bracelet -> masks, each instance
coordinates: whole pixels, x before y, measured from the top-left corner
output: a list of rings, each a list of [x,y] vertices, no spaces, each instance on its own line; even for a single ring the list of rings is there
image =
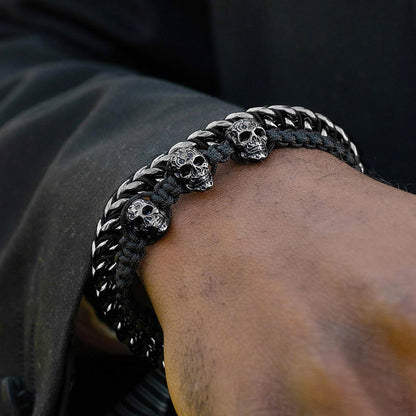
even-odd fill
[[[364,168],[360,161],[356,147],[347,136],[343,129],[333,124],[327,117],[304,108],[274,105],[266,107],[255,107],[243,112],[229,114],[224,120],[211,122],[202,130],[197,130],[184,141],[178,143],[130,176],[116,191],[107,202],[102,217],[98,222],[92,248],[92,273],[87,283],[86,294],[96,311],[99,318],[115,331],[118,339],[128,345],[131,351],[155,367],[163,367],[163,332],[149,301],[141,305],[133,300],[131,289],[132,280],[137,277],[136,271],[145,254],[146,246],[154,243],[166,233],[171,220],[171,206],[177,202],[180,194],[196,191],[201,192],[211,189],[217,165],[232,159],[239,162],[256,162],[266,159],[273,148],[304,148],[325,150],[364,174]]]

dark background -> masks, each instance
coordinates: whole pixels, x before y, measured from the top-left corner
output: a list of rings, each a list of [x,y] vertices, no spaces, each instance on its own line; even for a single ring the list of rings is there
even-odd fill
[[[416,151],[414,105],[416,95],[415,2],[410,0],[379,1],[333,0],[314,1],[300,0],[208,0],[204,1],[174,0],[50,0],[15,1],[1,0],[3,14],[16,31],[41,34],[70,49],[71,53],[127,66],[146,74],[171,80],[217,96],[243,107],[276,104],[300,105],[322,113],[344,128],[357,143],[365,166],[403,189],[416,192],[416,170],[413,157]]]

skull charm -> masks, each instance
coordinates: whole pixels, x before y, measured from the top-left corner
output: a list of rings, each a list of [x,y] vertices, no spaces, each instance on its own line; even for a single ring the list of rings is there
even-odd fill
[[[238,156],[243,159],[251,161],[258,161],[267,158],[269,151],[267,144],[267,138],[265,129],[260,124],[254,120],[248,119],[240,119],[232,124],[226,131],[226,138],[233,143]]]
[[[205,191],[213,186],[213,177],[209,167],[209,164],[205,156],[192,146],[185,146],[177,149],[172,152],[169,162],[169,169],[175,177],[184,182],[187,190],[194,191]]]
[[[147,233],[149,232],[158,235],[163,233],[167,230],[169,223],[168,218],[165,213],[158,208],[154,203],[149,200],[143,199],[136,199],[127,207],[126,216],[129,222],[131,222],[134,228],[139,231]]]

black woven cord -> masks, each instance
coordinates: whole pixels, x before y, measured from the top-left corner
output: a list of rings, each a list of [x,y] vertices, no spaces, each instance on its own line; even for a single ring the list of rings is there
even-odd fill
[[[180,194],[188,192],[173,176],[166,176],[163,180],[156,184],[154,190],[150,194],[150,200],[154,203],[159,207],[165,210],[178,201]]]
[[[211,166],[215,166],[219,163],[223,163],[229,160],[233,150],[231,146],[228,141],[224,141],[223,143],[210,145],[207,150],[202,150],[201,153],[206,156]]]
[[[304,130],[285,130],[271,129],[266,132],[270,143],[273,147],[280,148],[300,148],[317,149],[325,151],[329,153],[358,170],[359,170],[359,160],[348,147],[340,142],[336,141],[328,136],[323,136],[317,132]]]
[[[223,143],[210,145],[207,150],[201,150],[201,153],[206,157],[208,161],[211,166],[211,172],[213,176],[216,171],[218,163],[223,163],[229,160],[233,152],[232,148],[228,141],[221,142]]]
[[[120,240],[119,244],[120,248],[114,257],[117,264],[115,278],[114,282],[118,290],[123,289],[130,286],[136,274],[137,268],[140,262],[144,258],[146,251],[145,249],[146,245],[145,239],[141,239],[137,241],[132,240],[123,236]]]

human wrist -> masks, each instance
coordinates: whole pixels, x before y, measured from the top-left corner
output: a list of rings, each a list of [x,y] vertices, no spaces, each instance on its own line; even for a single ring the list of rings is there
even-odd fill
[[[351,182],[352,189],[361,180],[363,176],[325,152],[302,149],[282,149],[271,154],[267,162],[259,164],[242,166],[233,162],[219,166],[216,176],[216,186],[208,192],[184,195],[174,208],[174,217],[168,234],[156,244],[148,247],[147,254],[140,267],[140,274],[154,305],[157,309],[157,298],[173,296],[169,287],[180,285],[175,276],[180,278],[184,269],[195,268],[194,273],[202,281],[205,267],[215,268],[219,265],[228,268],[244,251],[263,250],[261,254],[265,259],[269,250],[291,250],[284,245],[299,236],[298,244],[313,243],[317,215],[324,217],[322,210],[329,211],[328,198],[333,192],[333,187],[322,183],[322,178],[338,177],[345,188],[343,192],[349,197],[351,189],[345,187],[345,182]],[[163,321],[163,313],[159,312],[159,319]],[[257,247],[252,246],[251,240],[257,242]],[[270,253],[270,259],[277,258]],[[315,221],[310,217],[316,215]],[[313,212],[313,204],[317,213]]]
[[[351,381],[351,370],[344,362],[346,357],[354,353],[355,343],[359,343],[366,351],[368,362],[375,366],[395,358],[388,355],[374,357],[372,350],[381,340],[365,341],[370,333],[394,333],[413,319],[411,292],[416,294],[410,278],[415,267],[412,254],[416,235],[413,218],[415,197],[358,174],[326,153],[306,150],[286,150],[269,159],[268,166],[254,165],[255,175],[236,166],[219,168],[215,189],[203,194],[185,196],[175,207],[175,220],[166,238],[150,248],[140,271],[164,329],[166,370],[173,392],[185,391],[190,382],[184,379],[185,369],[194,368],[194,382],[210,384],[209,402],[217,406],[217,414],[232,414],[232,403],[242,402],[260,408],[268,396],[271,402],[269,412],[251,414],[275,414],[278,398],[282,407],[300,406],[318,414],[330,406],[352,414],[367,407],[368,397],[348,405],[341,396],[351,397],[350,386],[339,385],[339,376]],[[313,384],[325,381],[327,390],[319,397],[311,397]],[[330,371],[320,351],[327,348],[331,351],[335,372]],[[174,394],[174,402],[180,407],[186,406],[185,399]],[[240,393],[227,387],[232,380],[238,380]],[[379,321],[387,310],[391,318],[389,322]],[[328,391],[336,392],[340,400],[334,401]],[[324,321],[328,322],[326,330],[319,327]],[[407,306],[402,302],[407,293]],[[402,252],[393,252],[398,245]],[[278,381],[272,373],[280,375]]]
[[[357,255],[357,260],[363,259],[358,250],[369,247],[369,253],[375,254],[374,244],[381,244],[378,251],[385,257],[393,239],[401,241],[399,249],[411,258],[416,227],[416,196],[378,182],[357,172],[327,153],[313,150],[299,149],[285,149],[270,155],[267,163],[243,166],[231,162],[218,168],[215,187],[210,192],[184,195],[175,207],[175,218],[168,234],[157,244],[149,246],[147,255],[140,268],[140,273],[149,293],[153,294],[153,283],[160,283],[169,297],[169,283],[176,284],[173,277],[189,267],[208,264],[216,267],[210,256],[218,260],[223,259],[222,267],[230,266],[228,259],[238,257],[243,250],[261,250],[252,245],[249,237],[258,232],[262,233],[261,238],[252,238],[265,249],[261,254],[265,258],[268,249],[274,250],[291,249],[284,244],[294,244],[293,253],[301,246],[311,245],[313,255],[319,247],[322,257],[331,247],[335,254],[337,247],[332,244],[337,241],[351,248],[349,262],[353,262],[352,256]],[[358,237],[361,241],[361,245],[353,241]],[[199,269],[199,280],[203,275],[203,270]],[[276,256],[270,255],[270,259],[276,260]],[[342,258],[342,253],[338,253],[337,258]],[[364,264],[360,264],[360,269],[365,269]]]
[[[223,120],[213,121],[204,128],[191,133],[186,140],[179,142],[128,177],[109,198],[97,226],[92,248],[92,274],[88,288],[88,295],[100,316],[116,331],[118,339],[127,344],[132,351],[155,366],[163,366],[163,333],[154,311],[143,288],[140,294],[144,302],[134,302],[132,298],[132,285],[136,277],[136,270],[146,254],[146,247],[158,241],[168,230],[171,221],[172,207],[178,200],[181,194],[206,191],[212,187],[217,166],[231,159],[240,162],[260,162],[268,157],[273,149],[300,148],[324,150],[360,172],[364,172],[356,147],[341,128],[322,115],[301,107],[274,105],[266,107],[253,107],[246,111],[229,114]]]

